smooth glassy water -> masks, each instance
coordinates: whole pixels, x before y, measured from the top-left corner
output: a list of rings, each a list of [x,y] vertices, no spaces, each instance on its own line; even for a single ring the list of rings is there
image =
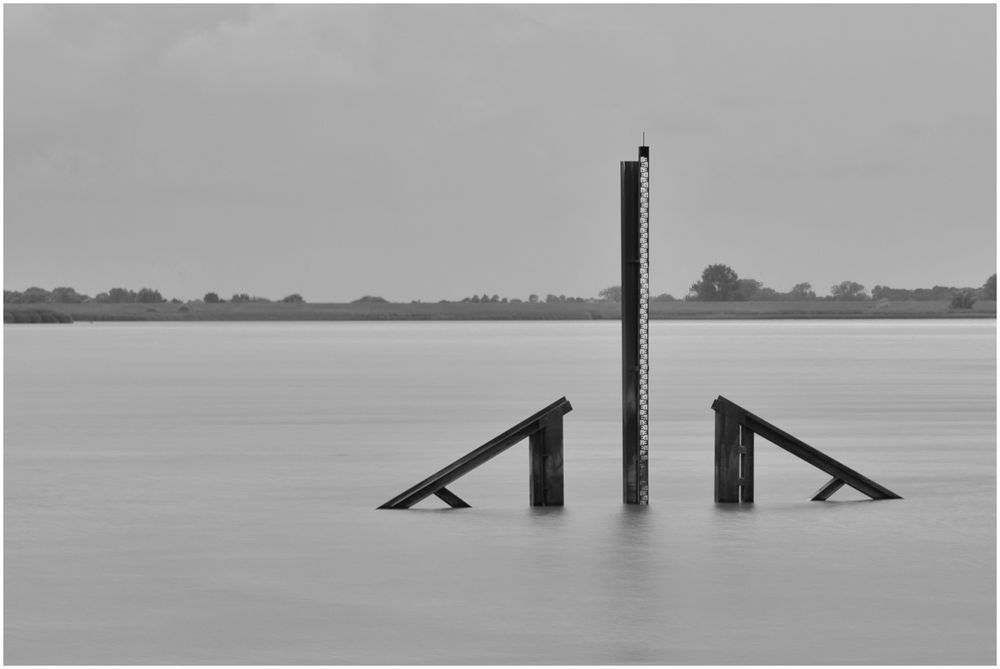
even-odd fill
[[[4,327],[5,662],[13,664],[338,664],[626,664],[996,664],[996,336],[995,321],[658,321],[651,324],[651,506],[639,508],[621,505],[620,329],[612,322],[74,324]],[[758,438],[755,505],[713,504],[713,399],[721,393],[905,497],[873,503],[845,487],[826,504],[807,501],[829,476]],[[474,506],[452,511],[433,498],[410,511],[375,511],[376,506],[564,394],[575,407],[565,418],[566,508],[528,508],[527,444],[519,445],[448,487]]]

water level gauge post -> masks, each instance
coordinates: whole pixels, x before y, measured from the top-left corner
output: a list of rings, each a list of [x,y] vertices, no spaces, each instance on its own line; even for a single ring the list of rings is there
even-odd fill
[[[639,160],[621,162],[621,256],[622,290],[621,296],[623,407],[623,501],[627,504],[648,504],[649,495],[648,484],[649,433],[648,426],[648,383],[649,361],[648,352],[649,250],[649,147],[639,146]]]

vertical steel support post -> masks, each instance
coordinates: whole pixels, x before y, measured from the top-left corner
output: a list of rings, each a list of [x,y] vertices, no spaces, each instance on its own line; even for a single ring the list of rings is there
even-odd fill
[[[715,415],[715,502],[736,503],[740,502],[739,465],[739,444],[741,427],[738,414],[727,408],[717,409]]]
[[[564,506],[563,448],[563,413],[554,411],[543,418],[540,429],[529,436],[530,480],[530,505],[534,507],[543,506]]]
[[[648,232],[649,210],[649,148],[643,145],[639,150],[639,161],[621,161],[621,290],[623,409],[623,501],[627,504],[648,504],[648,347],[649,247]]]
[[[754,434],[744,423],[743,414],[732,406],[716,408],[715,451],[715,501],[729,503],[754,502]]]
[[[740,489],[740,502],[750,503],[754,502],[754,432],[744,425],[740,425],[739,467]]]

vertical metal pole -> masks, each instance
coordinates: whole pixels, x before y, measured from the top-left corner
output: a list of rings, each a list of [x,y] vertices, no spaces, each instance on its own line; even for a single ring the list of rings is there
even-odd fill
[[[564,506],[563,443],[563,415],[561,411],[550,413],[542,419],[540,429],[529,436],[530,482],[529,504],[534,507],[545,506]]]
[[[639,161],[622,161],[621,166],[621,260],[622,280],[621,289],[623,409],[623,501],[627,504],[648,504],[648,293],[649,149],[644,146],[639,148]]]
[[[621,164],[621,303],[623,404],[623,500],[625,504],[637,504],[639,499],[638,486],[638,316],[638,282],[639,278],[638,245],[638,162],[624,160]]]
[[[740,425],[740,501],[746,503],[752,503],[754,500],[754,433],[744,425]]]
[[[639,504],[648,504],[648,460],[649,456],[648,383],[649,368],[648,349],[649,338],[648,325],[649,281],[649,147],[640,145],[639,150],[639,350],[639,406],[638,411],[639,433]]]
[[[740,415],[727,406],[716,407],[715,444],[715,502],[736,503],[740,502]]]

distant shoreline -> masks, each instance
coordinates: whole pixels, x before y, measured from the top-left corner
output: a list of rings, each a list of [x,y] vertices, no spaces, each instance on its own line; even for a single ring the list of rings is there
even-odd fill
[[[449,320],[460,321],[483,320],[619,320],[620,312],[618,303],[594,301],[569,303],[480,303],[458,302],[432,303],[250,303],[186,304],[162,303],[6,304],[4,308],[4,323],[43,322],[152,321],[358,321]],[[951,309],[949,300],[859,301],[810,300],[804,301],[687,302],[683,301],[650,303],[650,320],[814,319],[916,319],[939,318],[996,318],[996,301],[977,301],[971,309]]]

